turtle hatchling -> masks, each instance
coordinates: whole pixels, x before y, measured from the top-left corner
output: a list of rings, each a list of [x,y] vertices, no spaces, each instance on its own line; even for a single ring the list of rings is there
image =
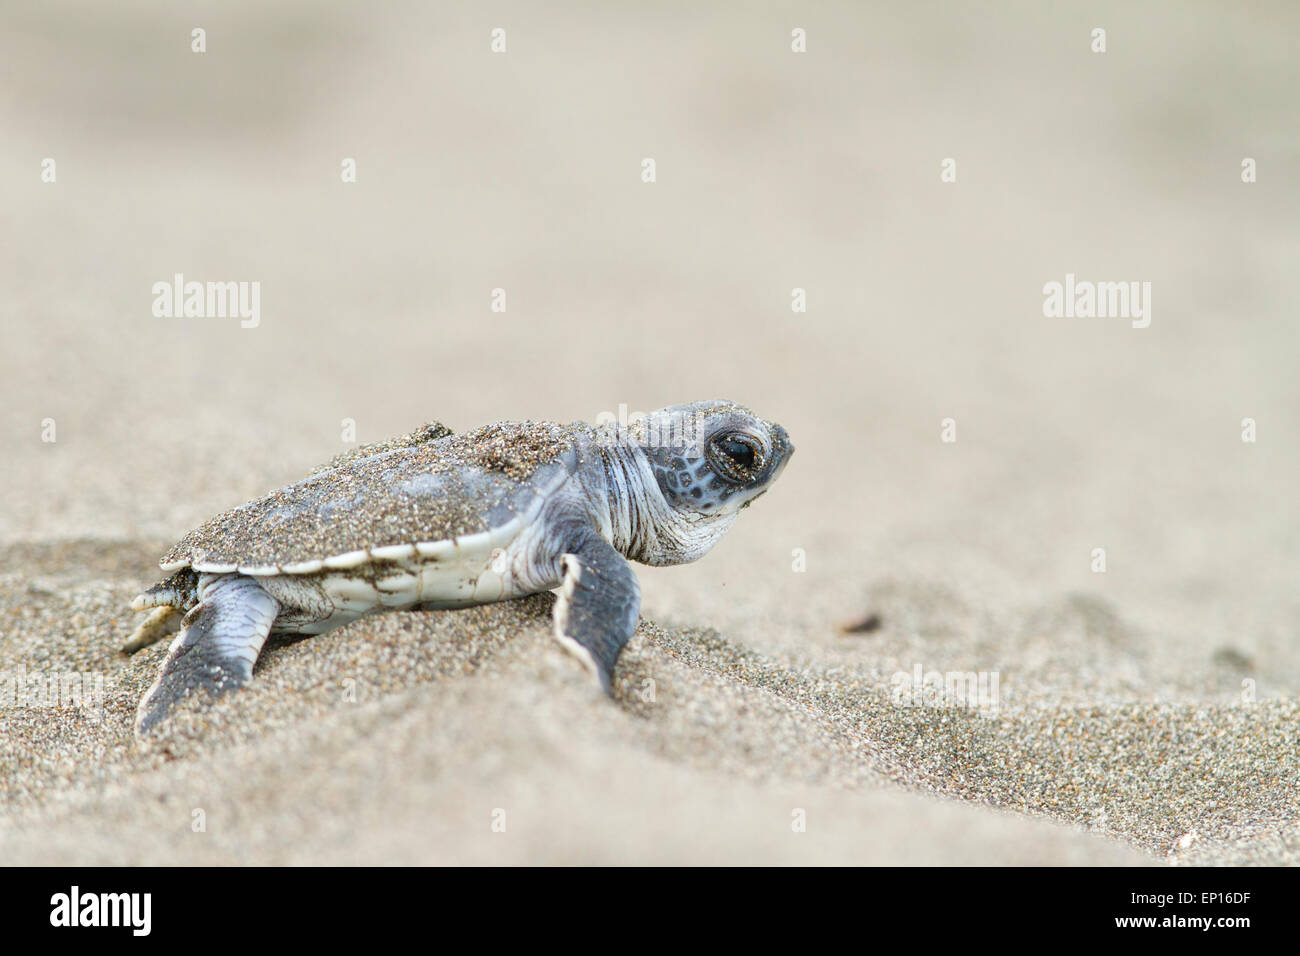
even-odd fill
[[[771,487],[794,452],[785,430],[730,401],[708,401],[667,407],[629,423],[559,424],[528,421],[488,425],[459,435],[432,423],[406,437],[352,449],[296,483],[215,517],[181,539],[159,563],[169,577],[134,599],[135,610],[154,609],[123,649],[132,653],[174,629],[173,615],[184,614],[159,676],[139,704],[135,731],[145,736],[183,700],[199,691],[217,695],[250,682],[260,650],[271,633],[317,635],[372,613],[389,610],[457,608],[513,599],[558,587],[553,633],[612,695],[614,666],[638,621],[640,591],[629,560],[657,566],[691,563],[709,551],[735,522],[738,512]]]

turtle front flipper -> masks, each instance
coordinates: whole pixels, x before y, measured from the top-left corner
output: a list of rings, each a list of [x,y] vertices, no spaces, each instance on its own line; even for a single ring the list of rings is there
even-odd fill
[[[177,705],[199,690],[215,696],[248,683],[256,660],[280,609],[279,603],[261,587],[254,578],[237,574],[202,574],[199,579],[198,602],[183,619],[181,631],[171,646],[159,677],[139,703],[136,720],[136,735],[142,737],[168,716]]]
[[[593,529],[585,530],[561,557],[564,576],[560,594],[554,610],[555,633],[558,640],[592,670],[605,692],[613,697],[612,680],[615,664],[624,646],[634,633],[639,617],[640,592],[637,578],[627,561]]]

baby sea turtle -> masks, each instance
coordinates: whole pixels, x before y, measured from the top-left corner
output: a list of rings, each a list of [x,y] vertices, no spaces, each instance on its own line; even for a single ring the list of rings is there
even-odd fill
[[[651,565],[677,565],[703,557],[729,529],[739,512],[773,484],[794,451],[784,429],[729,401],[711,401],[667,407],[631,422],[563,425],[530,421],[489,425],[458,435],[435,423],[408,436],[351,450],[294,484],[213,518],[184,537],[159,563],[171,576],[134,599],[134,610],[155,609],[123,648],[131,652],[160,639],[184,612],[160,675],[139,704],[135,730],[143,736],[196,690],[218,694],[247,683],[269,633],[319,634],[379,610],[463,608],[561,588],[554,610],[555,636],[587,666],[609,694],[616,659],[638,624],[640,590],[628,559]]]

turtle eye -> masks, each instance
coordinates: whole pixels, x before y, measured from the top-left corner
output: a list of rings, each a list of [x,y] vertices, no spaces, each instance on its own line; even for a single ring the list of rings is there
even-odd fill
[[[753,480],[757,471],[762,467],[762,453],[756,442],[743,434],[731,433],[717,436],[710,441],[708,454],[716,474],[727,481],[736,484],[745,484]]]
[[[723,438],[718,443],[719,449],[737,465],[746,470],[752,469],[755,462],[755,452],[751,444],[732,438]]]

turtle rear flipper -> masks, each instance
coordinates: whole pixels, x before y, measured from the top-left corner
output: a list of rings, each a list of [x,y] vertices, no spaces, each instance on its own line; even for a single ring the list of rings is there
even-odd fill
[[[149,588],[136,597],[131,604],[131,608],[137,611],[169,605],[183,611],[188,611],[197,602],[198,574],[189,567],[183,567],[165,580]]]
[[[129,655],[151,645],[177,629],[176,613],[190,610],[196,602],[198,577],[190,568],[184,568],[162,582],[151,587],[132,600],[131,608],[136,611],[153,609],[146,619],[135,629],[121,649],[122,653]]]
[[[564,575],[560,594],[554,610],[555,635],[561,644],[591,669],[605,692],[613,697],[612,681],[615,664],[623,647],[634,633],[639,617],[640,591],[636,576],[626,559],[594,530],[585,530],[561,558]]]
[[[237,574],[204,574],[199,579],[198,602],[182,621],[182,630],[172,644],[158,679],[141,700],[136,717],[136,736],[143,736],[169,715],[176,706],[198,690],[215,696],[248,683],[256,660],[280,609],[280,604],[251,577]]]
[[[132,633],[120,649],[122,654],[131,655],[155,643],[175,630],[175,616],[179,613],[176,607],[170,604],[164,604],[154,608],[148,616]]]

